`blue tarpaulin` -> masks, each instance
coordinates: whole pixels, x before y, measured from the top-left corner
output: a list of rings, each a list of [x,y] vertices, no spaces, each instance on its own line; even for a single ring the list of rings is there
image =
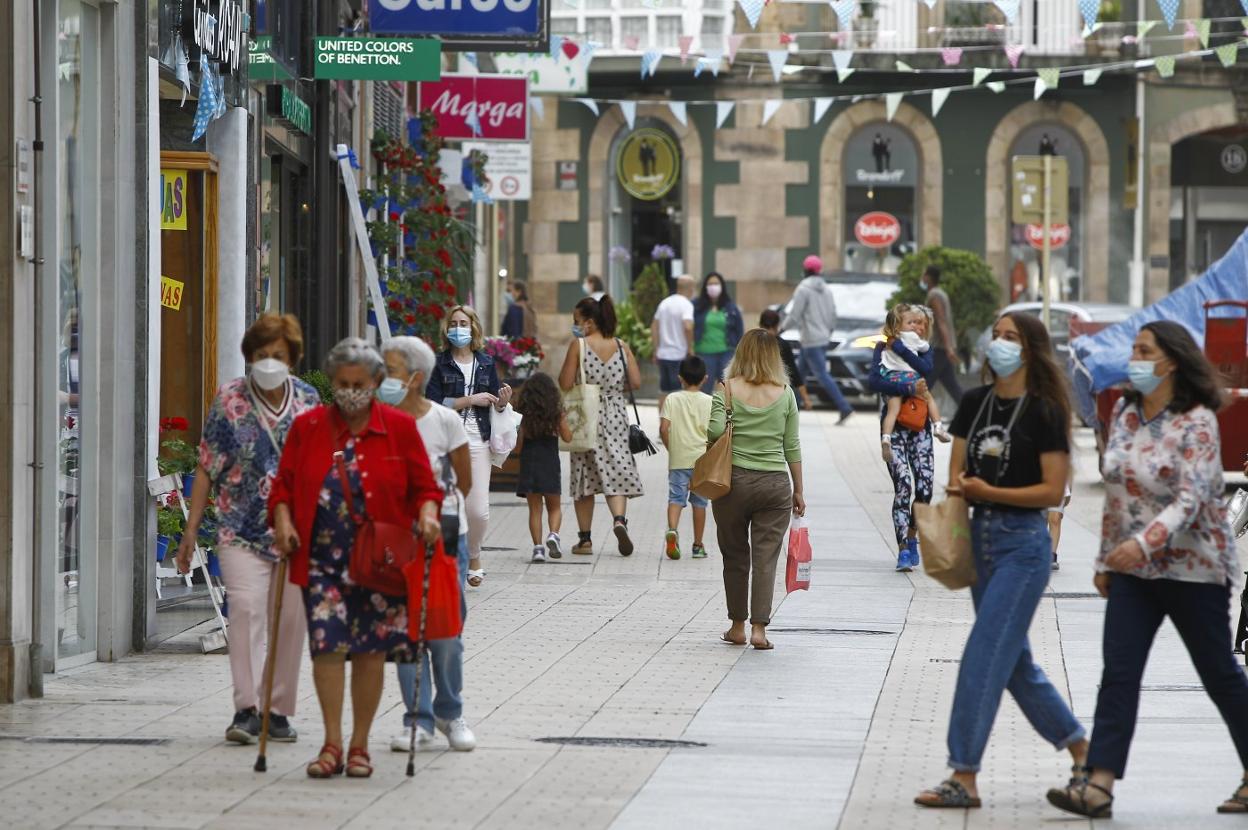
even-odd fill
[[[1170,320],[1183,324],[1202,345],[1204,341],[1206,302],[1225,300],[1248,301],[1248,230],[1246,230],[1226,254],[1199,278],[1187,284],[1124,321],[1110,326],[1095,334],[1078,337],[1072,341],[1070,350],[1077,406],[1087,423],[1095,423],[1095,398],[1098,393],[1127,379],[1126,370],[1135,337],[1144,324],[1157,320]],[[1234,309],[1226,309],[1227,314],[1235,313]]]

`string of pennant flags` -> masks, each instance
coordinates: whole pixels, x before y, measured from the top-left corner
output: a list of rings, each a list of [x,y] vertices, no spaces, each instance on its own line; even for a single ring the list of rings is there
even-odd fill
[[[930,96],[932,116],[936,117],[951,94],[985,88],[997,94],[1012,86],[1032,84],[1034,99],[1039,99],[1046,91],[1057,89],[1063,80],[1078,78],[1082,86],[1094,86],[1105,72],[1154,71],[1163,79],[1173,77],[1178,62],[1214,55],[1225,68],[1236,63],[1240,51],[1248,48],[1248,42],[1243,41],[1212,48],[1150,58],[1078,66],[1046,67],[1025,71],[1031,74],[1016,78],[988,80],[994,73],[1007,71],[988,68],[973,68],[971,83],[952,86],[877,93],[861,93],[824,96],[742,98],[730,100],[604,99],[583,97],[566,99],[586,107],[596,116],[601,116],[603,106],[617,106],[630,129],[634,126],[638,106],[665,106],[682,125],[687,125],[688,108],[692,106],[714,106],[716,130],[720,128],[739,103],[763,104],[761,124],[766,125],[784,105],[813,105],[813,123],[818,123],[835,103],[875,100],[884,102],[887,120],[891,121],[905,97]],[[544,99],[533,97],[531,102],[538,118],[544,117]],[[842,82],[856,71],[847,65],[836,69],[838,79]],[[802,67],[826,70],[826,67]]]

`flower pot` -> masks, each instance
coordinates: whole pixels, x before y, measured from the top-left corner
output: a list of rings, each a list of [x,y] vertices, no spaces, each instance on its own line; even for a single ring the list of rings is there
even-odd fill
[[[163,562],[167,555],[172,541],[170,537],[163,535],[156,536],[156,562]]]
[[[510,371],[510,377],[519,380],[524,380],[530,378],[533,374],[536,368],[534,364],[527,364],[512,367]]]
[[[195,473],[184,473],[182,476],[182,489],[183,497],[188,500],[191,498],[192,491],[195,477]]]

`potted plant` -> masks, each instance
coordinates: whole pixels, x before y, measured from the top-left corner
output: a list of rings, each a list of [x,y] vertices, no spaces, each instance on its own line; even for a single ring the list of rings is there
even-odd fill
[[[485,338],[483,349],[485,353],[494,359],[499,369],[500,378],[505,376],[510,377],[512,369],[517,353],[507,338],[494,336]]]
[[[190,428],[187,419],[174,416],[160,419],[161,453],[157,460],[158,469],[161,475],[181,474],[182,478],[184,496],[189,499],[194,478],[194,473],[198,465],[198,450],[183,438],[177,436]]]
[[[1113,24],[1104,26],[1096,33],[1096,38],[1102,54],[1110,56],[1119,54],[1122,44],[1122,31],[1118,25],[1122,20],[1122,13],[1121,0],[1103,0],[1100,6],[1098,21],[1103,24]]]
[[[629,346],[638,362],[642,377],[642,385],[637,397],[655,397],[658,393],[658,368],[651,359],[653,355],[653,346],[648,325],[641,322],[632,303],[625,300],[616,306],[617,325],[616,334],[618,338]]]
[[[511,367],[511,377],[515,379],[528,379],[537,369],[544,357],[544,353],[538,341],[531,337],[519,337],[511,340],[510,344],[515,355]]]
[[[157,513],[157,538],[156,557],[157,561],[163,561],[168,553],[170,547],[176,544],[180,539],[185,528],[186,523],[179,506],[165,498],[158,504]]]

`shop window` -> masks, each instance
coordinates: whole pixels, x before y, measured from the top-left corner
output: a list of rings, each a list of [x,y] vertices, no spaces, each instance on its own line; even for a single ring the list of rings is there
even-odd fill
[[[909,133],[897,126],[884,122],[877,122],[860,128],[846,143],[843,155],[845,191],[843,269],[852,272],[895,274],[903,256],[915,250],[919,183],[919,156],[915,142]]]
[[[648,48],[650,17],[622,17],[621,22],[621,45],[624,39],[632,37],[637,38],[639,43],[638,48]]]
[[[612,34],[612,22],[610,17],[586,17],[586,33],[589,40],[606,45],[610,45],[613,41]]]
[[[662,16],[656,18],[656,41],[655,48],[675,48],[679,46],[679,39],[682,29],[682,18],[677,16]]]
[[[1050,270],[1051,298],[1076,302],[1083,297],[1083,206],[1085,189],[1086,165],[1083,145],[1072,131],[1058,123],[1037,123],[1021,132],[1011,148],[1009,159],[1022,155],[1051,155],[1065,157],[1068,166],[1069,178],[1067,223],[1055,223],[1051,237]],[[1011,300],[1038,300],[1042,295],[1040,270],[1043,241],[1040,227],[1009,223],[1009,236]]]
[[[552,17],[550,22],[552,34],[563,36],[573,36],[577,35],[579,31],[577,19],[574,17]]]

